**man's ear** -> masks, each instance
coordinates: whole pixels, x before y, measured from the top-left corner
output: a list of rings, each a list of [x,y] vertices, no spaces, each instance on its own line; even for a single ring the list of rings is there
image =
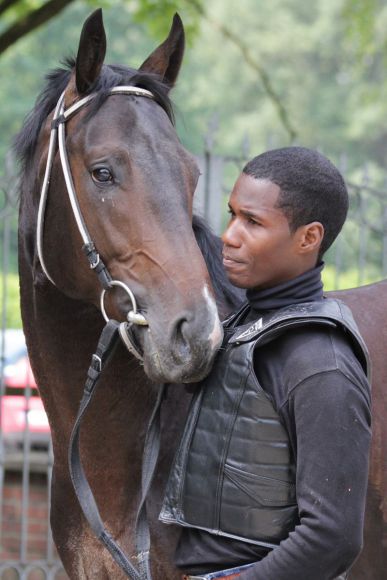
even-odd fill
[[[298,235],[298,248],[300,254],[305,254],[313,252],[318,252],[320,248],[324,235],[324,228],[321,223],[316,221],[302,226],[299,228]]]

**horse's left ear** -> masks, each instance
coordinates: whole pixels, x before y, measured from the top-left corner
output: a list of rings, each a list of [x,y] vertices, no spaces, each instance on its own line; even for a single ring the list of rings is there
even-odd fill
[[[79,94],[83,94],[89,91],[99,76],[104,61],[106,50],[106,37],[103,22],[101,9],[98,9],[89,16],[85,22],[81,33],[75,69],[76,87]]]
[[[145,72],[155,73],[161,76],[164,82],[173,87],[178,76],[184,52],[185,40],[184,28],[180,16],[176,13],[174,16],[172,25],[168,36],[164,42],[154,50],[141,66],[139,70]]]

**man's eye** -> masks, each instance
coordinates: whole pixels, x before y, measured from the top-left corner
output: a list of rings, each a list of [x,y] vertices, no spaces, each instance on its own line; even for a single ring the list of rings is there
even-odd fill
[[[92,174],[92,179],[97,183],[108,183],[113,182],[113,176],[109,169],[105,168],[97,168],[92,171],[91,176]]]

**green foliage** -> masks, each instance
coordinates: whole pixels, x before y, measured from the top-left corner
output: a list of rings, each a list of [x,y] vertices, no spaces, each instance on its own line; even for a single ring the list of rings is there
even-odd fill
[[[133,21],[139,23],[144,24],[151,35],[158,40],[162,40],[167,34],[170,28],[173,16],[177,12],[183,18],[186,36],[190,45],[197,36],[199,31],[200,21],[199,14],[189,1],[175,0],[138,0],[132,4],[133,8]]]
[[[23,118],[32,107],[36,98],[43,87],[44,77],[50,69],[57,67],[66,56],[75,54],[78,46],[81,24],[91,11],[90,4],[82,1],[76,1],[46,26],[23,38],[0,58],[0,69],[2,88],[0,95],[0,130],[2,137],[0,141],[0,178],[2,173],[3,163],[6,151],[10,148],[13,136],[20,129]],[[115,2],[116,10],[105,10],[104,19],[109,35],[108,58],[114,61],[126,62],[135,66],[141,64],[141,59],[152,47],[152,42],[139,26],[132,23],[126,2]],[[128,56],[128,47],[132,48]]]
[[[197,36],[199,29],[200,19],[199,14],[189,1],[179,0],[126,0],[126,2],[118,2],[114,0],[86,0],[80,1],[72,0],[72,4],[82,5],[92,8],[115,9],[120,10],[124,7],[125,11],[129,11],[132,16],[133,22],[144,24],[150,35],[159,40],[163,38],[167,33],[170,27],[173,16],[176,12],[180,13],[184,18],[186,35],[190,43]],[[45,5],[48,0],[19,0],[12,4],[2,15],[0,23],[0,32],[3,32],[9,26],[21,21],[29,14]],[[197,0],[198,5],[201,6],[200,0]]]
[[[137,67],[166,35],[175,11],[181,15],[190,39],[177,87],[171,94],[176,104],[178,133],[184,145],[196,154],[202,153],[205,135],[210,131],[215,151],[224,154],[252,156],[266,149],[288,144],[288,137],[256,71],[246,61],[238,47],[227,39],[216,24],[228,27],[267,72],[298,132],[297,144],[319,148],[337,163],[346,151],[346,175],[357,184],[360,179],[359,166],[368,161],[371,183],[385,189],[385,168],[387,157],[387,87],[386,76],[387,0],[316,0],[312,4],[301,0],[273,0],[266,2],[239,0],[237,4],[220,0],[199,3],[206,11],[208,18],[200,17],[192,0],[97,0],[75,0],[60,15],[10,48],[0,59],[1,88],[0,95],[0,180],[6,150],[43,85],[45,74],[66,56],[76,52],[82,23],[94,7],[103,5],[108,41],[107,62],[119,62]],[[358,285],[358,280],[348,273],[356,270],[359,229],[350,223],[343,237],[343,265],[346,273],[339,286]],[[21,0],[1,18],[0,30],[28,9],[42,4],[43,0]],[[370,253],[380,254],[380,239],[371,234],[368,241]],[[380,223],[380,207],[370,207],[372,221]],[[367,280],[375,279],[376,273],[370,269],[366,274]],[[333,253],[329,263],[336,261]]]
[[[361,285],[368,284],[379,281],[383,278],[375,272],[374,275],[367,275],[360,285],[359,283],[359,272],[355,267],[344,271],[338,274],[334,266],[327,264],[323,270],[322,277],[325,291],[349,289],[357,287]]]
[[[346,24],[345,28],[348,38],[353,45],[358,55],[363,58],[367,55],[373,54],[377,49],[378,42],[377,27],[377,18],[384,4],[379,0],[346,0],[344,4],[342,13]]]
[[[204,6],[203,2],[187,0],[104,0],[104,15],[108,36],[108,59],[138,66],[158,41],[165,37],[175,11],[181,15],[191,41],[187,49],[181,76],[174,96],[178,106],[178,128],[184,143],[197,154],[203,147],[203,137],[215,113],[219,127],[216,146],[220,152],[235,153],[247,138],[253,153],[289,142],[272,101],[268,96],[257,73],[244,59],[240,50],[223,35],[216,23],[227,27],[249,50],[257,64],[265,68],[291,119],[298,132],[298,143],[321,148],[331,156],[338,157],[345,149],[354,167],[363,159],[371,159],[383,166],[387,155],[387,138],[384,120],[387,115],[387,88],[381,54],[385,42],[387,26],[387,0],[317,0],[312,5],[300,0],[274,0],[257,4],[255,0],[240,0],[237,11],[232,3],[216,0],[204,4],[209,20],[200,16],[195,5]],[[0,159],[4,157],[7,142],[20,125],[23,116],[29,109],[41,86],[44,73],[59,62],[63,56],[76,51],[82,21],[101,0],[74,0],[71,5],[47,25],[20,41],[2,57],[0,63],[2,82],[0,128],[3,138],[0,144]],[[25,0],[16,4],[15,10],[22,11],[41,2]]]
[[[12,23],[19,19],[23,18],[26,14],[32,10],[40,7],[45,2],[37,0],[20,0],[10,5],[10,6],[4,13],[1,19],[1,29],[3,29],[12,22]]]
[[[293,126],[298,130],[298,143],[321,148],[330,155],[337,156],[344,150],[348,151],[353,167],[366,157],[383,166],[387,155],[387,138],[384,120],[387,115],[387,88],[383,55],[387,53],[387,0],[317,0],[312,4],[299,0],[274,0],[258,3],[254,0],[240,0],[237,11],[233,3],[216,0],[206,3],[200,0],[103,0],[104,17],[107,24],[109,53],[118,61],[136,64],[136,55],[146,46],[150,48],[167,34],[174,12],[181,14],[191,45],[187,50],[180,81],[175,95],[181,111],[177,124],[184,143],[196,153],[202,150],[203,136],[215,112],[218,117],[217,145],[221,151],[234,153],[246,136],[254,152],[273,146],[288,144],[288,137],[282,126],[273,102],[268,96],[257,73],[244,59],[240,50],[222,34],[221,28],[226,26],[252,54],[256,63],[267,71],[273,86],[285,105]],[[0,160],[4,155],[7,140],[20,124],[21,117],[30,107],[39,88],[44,71],[53,66],[65,55],[76,50],[81,23],[91,9],[101,4],[101,0],[74,0],[68,8],[46,26],[20,41],[2,57],[0,64],[2,80],[0,129],[4,138],[0,145]],[[20,0],[2,16],[1,27],[43,4],[43,0]],[[209,19],[199,14],[204,7]],[[23,78],[23,86],[13,81]]]
[[[3,274],[0,272],[0,282],[1,286],[0,291],[0,304],[6,304],[6,328],[22,328],[20,309],[19,278],[17,274],[8,273],[7,277],[6,292],[6,296],[3,295]]]

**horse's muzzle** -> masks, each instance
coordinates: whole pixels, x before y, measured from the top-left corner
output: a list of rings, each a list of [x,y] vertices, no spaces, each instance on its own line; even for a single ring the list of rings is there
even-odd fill
[[[207,313],[191,316],[181,316],[171,323],[167,329],[158,327],[150,320],[149,328],[134,328],[133,332],[141,348],[143,355],[144,370],[151,380],[161,382],[179,383],[196,382],[203,379],[210,371],[217,351],[221,344],[223,336],[223,329],[215,310],[211,314]]]

